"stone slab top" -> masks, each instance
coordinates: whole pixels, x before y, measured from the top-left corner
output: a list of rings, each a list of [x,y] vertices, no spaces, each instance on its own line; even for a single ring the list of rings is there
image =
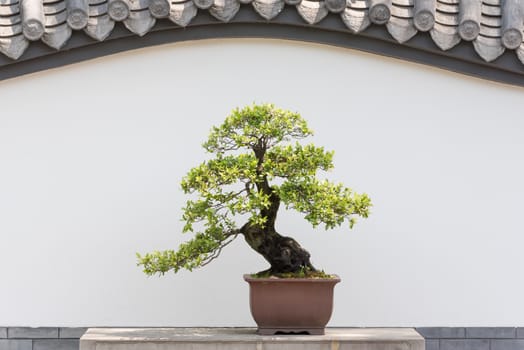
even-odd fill
[[[424,341],[423,337],[412,328],[326,328],[325,335],[281,335],[263,336],[256,334],[256,328],[239,328],[233,327],[231,328],[91,328],[82,336],[81,341],[96,342],[142,342],[146,343],[157,342],[181,342],[185,343],[204,342],[250,343],[257,342],[287,342],[291,343],[302,342],[327,342],[334,341],[362,343],[377,342],[381,343],[405,341]]]

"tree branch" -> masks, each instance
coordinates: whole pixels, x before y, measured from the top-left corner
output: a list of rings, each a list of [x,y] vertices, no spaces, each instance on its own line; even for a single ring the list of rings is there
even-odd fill
[[[224,241],[224,242],[218,249],[213,252],[213,254],[206,258],[200,265],[200,267],[206,266],[207,265],[214,260],[219,257],[220,254],[223,248],[230,244],[231,242],[235,240],[238,235],[238,232],[234,234],[232,238],[227,241]]]

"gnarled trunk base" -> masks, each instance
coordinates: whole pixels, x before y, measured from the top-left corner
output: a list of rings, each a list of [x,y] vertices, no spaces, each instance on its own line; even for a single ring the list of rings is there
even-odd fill
[[[283,236],[272,229],[264,229],[252,226],[241,230],[247,243],[267,260],[271,266],[266,272],[273,273],[294,273],[302,271],[306,269],[309,271],[316,271],[310,261],[310,255],[308,251],[301,247],[299,243],[292,238]]]

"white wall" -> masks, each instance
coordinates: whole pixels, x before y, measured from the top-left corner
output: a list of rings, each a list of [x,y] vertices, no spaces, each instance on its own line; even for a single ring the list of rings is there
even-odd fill
[[[373,215],[350,231],[343,229],[327,232],[312,229],[293,212],[280,216],[280,232],[295,235],[312,254],[315,265],[340,275],[344,281],[336,287],[336,308],[330,325],[349,326],[524,325],[524,271],[522,209],[524,193],[524,119],[521,112],[524,90],[400,61],[327,46],[272,40],[208,40],[138,50],[0,82],[0,325],[121,326],[254,325],[248,312],[247,287],[241,274],[265,269],[266,264],[239,239],[214,264],[194,272],[149,279],[135,265],[135,252],[173,248],[187,237],[181,235],[180,209],[185,200],[178,183],[187,170],[205,157],[200,146],[212,124],[219,124],[233,107],[267,101],[301,112],[316,132],[315,143],[336,150],[335,170],[330,176],[370,195],[374,203]]]

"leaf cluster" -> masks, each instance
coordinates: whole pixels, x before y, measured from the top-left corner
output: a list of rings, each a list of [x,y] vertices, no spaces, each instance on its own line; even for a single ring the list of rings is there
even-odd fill
[[[217,154],[242,149],[246,149],[250,150],[258,148],[263,148],[268,149],[282,142],[303,138],[313,134],[312,130],[308,128],[306,121],[297,113],[290,111],[277,108],[271,104],[265,104],[257,105],[255,104],[241,109],[235,109],[225,120],[220,126],[213,127],[207,141],[202,145],[208,152]]]

